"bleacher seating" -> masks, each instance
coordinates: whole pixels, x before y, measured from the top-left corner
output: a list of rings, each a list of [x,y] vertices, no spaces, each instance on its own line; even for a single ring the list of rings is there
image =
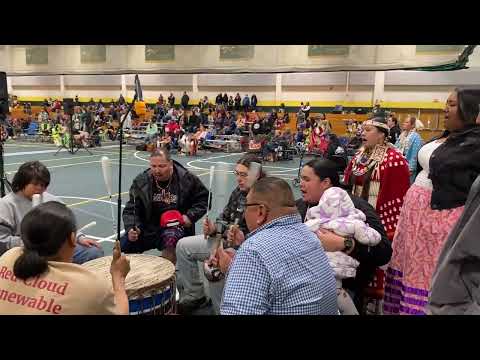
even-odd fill
[[[350,120],[362,122],[368,119],[369,114],[339,114],[327,113],[326,116],[332,127],[332,131],[339,136],[343,136],[347,135],[347,127],[346,122]],[[26,120],[30,115],[35,124],[39,114],[44,107],[40,105],[35,105],[31,106],[32,114],[28,115],[24,111],[23,105],[11,110],[11,117],[17,119],[21,122]],[[433,124],[432,129],[426,129],[418,131],[424,140],[428,140],[432,137],[441,133],[442,130],[436,129],[438,128],[439,120],[435,118],[435,124],[433,120],[429,123]],[[283,131],[289,128],[292,133],[296,132],[297,123],[297,113],[289,113],[289,124],[283,123],[281,130]],[[151,120],[155,111],[148,109],[145,113],[146,114],[133,121],[138,124]],[[268,116],[269,112],[261,111],[255,112],[260,119]],[[31,135],[38,130],[28,128],[30,129],[24,133]],[[314,118],[320,115],[320,113],[312,112],[310,114],[310,118]],[[237,120],[243,114],[240,110],[237,116]],[[279,119],[283,118],[283,113],[278,113]],[[114,122],[113,127],[118,128],[118,123]],[[105,103],[106,111],[108,110],[109,104]],[[437,114],[431,113],[433,114],[428,114],[429,118]],[[404,114],[399,112],[397,115],[401,116]],[[50,112],[50,117],[54,113],[49,110]],[[187,114],[191,114],[191,111],[186,111]],[[249,112],[249,120],[251,114]],[[133,137],[136,137],[135,132]]]

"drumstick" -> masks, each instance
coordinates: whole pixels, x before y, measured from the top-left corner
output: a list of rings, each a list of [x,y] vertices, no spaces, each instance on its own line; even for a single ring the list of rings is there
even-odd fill
[[[208,223],[209,213],[211,204],[211,200],[212,192],[211,194],[213,180],[215,168],[216,167],[212,165],[210,168],[210,172],[209,187],[207,204],[207,208],[206,219]],[[204,237],[207,238],[207,236]]]
[[[136,197],[135,190],[132,189],[133,203],[133,227],[135,230],[137,229],[136,224]]]
[[[307,208],[303,222],[305,223],[307,220],[307,216],[310,206],[309,204],[307,207]]]
[[[35,207],[41,204],[41,194],[34,194],[32,197],[32,207]]]
[[[237,218],[235,220],[233,225],[231,225],[230,230],[231,232],[235,232],[238,227],[240,220],[237,216]],[[231,246],[232,246],[232,242],[230,241],[228,245]],[[234,243],[233,245],[235,245]]]
[[[115,219],[115,215],[114,206],[112,200],[112,175],[111,164],[110,160],[107,156],[103,156],[101,159],[101,163],[104,181],[106,186],[110,201],[112,217],[113,231],[116,232]],[[120,196],[120,194],[117,195]]]
[[[76,231],[78,232],[82,232],[87,229],[96,225],[96,221],[93,221],[89,223],[84,226],[78,230]]]
[[[211,166],[210,169],[209,189],[209,193],[207,207],[207,214],[206,216],[208,220],[209,209],[210,211],[211,199],[211,193],[213,180],[215,168],[215,166]]]
[[[259,177],[261,170],[261,164],[260,164],[257,162],[251,162],[249,167],[247,179],[247,187],[250,189]]]

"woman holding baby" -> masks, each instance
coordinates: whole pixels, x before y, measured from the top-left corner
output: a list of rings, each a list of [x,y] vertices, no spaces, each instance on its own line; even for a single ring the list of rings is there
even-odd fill
[[[354,209],[348,205],[348,199],[341,197],[341,201],[348,209],[344,217],[351,218],[360,215],[353,210],[360,210],[365,216],[365,220],[355,219],[369,225],[370,230],[375,230],[380,236],[379,242],[374,246],[360,242],[358,231],[349,235],[339,235],[334,229],[330,230],[321,227],[316,232],[326,252],[341,252],[359,262],[355,276],[343,279],[342,285],[353,298],[355,306],[359,310],[363,308],[363,291],[373,278],[377,267],[387,264],[391,258],[392,250],[384,228],[374,208],[365,200],[359,197],[348,194],[348,198],[352,201]],[[339,191],[326,191],[332,188],[338,189],[339,183],[338,166],[333,162],[326,159],[317,159],[309,162],[302,168],[300,188],[303,197],[295,202],[302,217],[306,220],[308,210],[318,206],[320,201],[325,193],[330,197]],[[315,219],[315,211],[311,215]]]

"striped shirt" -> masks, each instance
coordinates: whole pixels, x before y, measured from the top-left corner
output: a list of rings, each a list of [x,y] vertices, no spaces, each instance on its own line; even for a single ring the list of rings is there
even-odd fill
[[[338,315],[336,288],[336,284],[333,272],[319,240],[302,222],[299,214],[277,218],[253,231],[237,252],[228,274],[225,287],[220,311],[222,315],[254,315],[258,314],[281,315]]]

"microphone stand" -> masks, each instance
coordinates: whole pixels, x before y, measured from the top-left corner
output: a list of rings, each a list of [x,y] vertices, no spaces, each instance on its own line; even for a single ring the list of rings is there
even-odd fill
[[[117,221],[117,241],[120,241],[120,228],[122,208],[121,209],[122,202],[121,198],[122,186],[121,187],[122,181],[122,167],[123,145],[123,126],[125,121],[129,115],[138,97],[137,91],[135,89],[135,94],[131,104],[129,106],[128,110],[123,119],[120,123],[120,127],[117,131],[117,138],[118,136],[120,141],[119,156],[119,166],[118,189],[118,198]]]
[[[0,124],[0,194],[2,198],[5,197],[6,193],[6,189],[10,192],[12,191],[10,182],[8,180],[4,171],[4,141],[7,139],[3,136],[7,132],[6,127],[6,125]],[[5,121],[5,118],[2,113],[2,115],[0,115],[0,121]]]
[[[69,152],[72,154],[74,154],[74,143],[73,126],[73,116],[70,114],[66,115],[69,117],[69,123],[70,137]]]
[[[7,187],[11,192],[11,186],[8,181],[5,174],[4,169],[4,157],[3,152],[4,154],[3,142],[4,141],[0,140],[0,194],[2,198],[5,197],[6,193],[5,188]]]

